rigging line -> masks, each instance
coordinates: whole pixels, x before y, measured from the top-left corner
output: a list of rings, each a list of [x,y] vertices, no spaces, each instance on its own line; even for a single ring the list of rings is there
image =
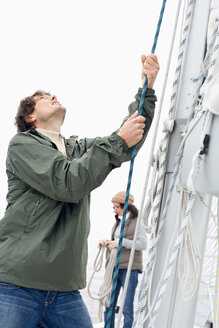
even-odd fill
[[[120,308],[118,316],[118,323],[120,323],[125,301],[129,280],[130,275],[133,261],[135,252],[135,245],[137,238],[137,234],[140,223],[142,219],[142,217],[145,195],[147,190],[149,177],[152,163],[153,161],[153,152],[155,145],[157,134],[159,124],[160,120],[161,112],[162,107],[168,79],[173,48],[176,36],[176,32],[178,23],[178,19],[181,6],[181,0],[179,0],[176,12],[172,35],[171,40],[167,63],[166,70],[163,83],[163,87],[159,103],[159,107],[157,111],[155,124],[154,129],[154,134],[152,138],[152,143],[150,148],[149,157],[143,192],[140,206],[139,213],[136,224],[135,232],[133,240],[133,243],[130,255],[128,267],[126,277],[125,283],[121,300],[120,304]]]
[[[219,326],[219,289],[219,201],[218,199],[217,206],[217,230],[218,248],[217,260],[216,277],[215,290],[214,305],[212,313],[213,319],[213,324],[215,328],[218,328]]]
[[[167,253],[168,255],[173,245],[174,239],[175,238],[173,238],[177,231],[179,226],[179,219],[180,213],[179,211],[180,205],[179,205],[177,211],[176,222],[172,236],[168,248]],[[156,299],[155,297],[152,303],[153,304],[149,304],[149,307],[147,315],[144,317],[144,321],[140,323],[142,324],[141,325],[148,319],[152,312],[155,304]],[[182,202],[182,190],[180,190],[180,194],[179,199],[180,197],[179,204],[181,204]],[[160,279],[160,282],[158,283],[158,287],[162,282],[164,274],[163,273]],[[166,258],[164,267],[166,267],[168,263],[168,258]],[[155,293],[156,296],[158,293],[158,288]]]
[[[99,272],[102,266],[103,262],[103,256],[105,252],[106,248],[106,246],[104,245],[99,248],[98,253],[95,259],[93,267],[93,272],[89,280],[87,290],[88,288],[88,294],[92,299],[96,300],[100,300],[100,297],[98,296],[93,296],[91,292],[91,284],[93,279],[96,272]]]
[[[152,328],[154,324],[156,317],[158,313],[161,302],[164,296],[167,284],[169,280],[170,275],[172,270],[172,267],[171,266],[175,264],[175,257],[172,262],[169,263],[167,272],[165,277],[160,288],[160,294],[157,298],[156,303],[157,303],[154,310],[152,314],[152,322],[149,323],[149,325],[151,324],[153,325],[148,327]],[[214,48],[212,58],[210,65],[209,73],[208,74],[210,77],[208,81],[205,82],[209,83],[213,78],[214,73],[214,69],[213,67],[215,63],[215,61],[217,57],[217,53],[216,53],[219,48],[217,45]],[[188,218],[185,217],[184,222],[184,228],[180,230],[179,236],[182,241],[182,236],[180,236],[180,234],[184,234],[185,229],[187,225]],[[180,247],[181,245],[181,241],[179,241],[177,245],[177,247]],[[176,257],[177,255],[177,253],[173,254],[175,252],[172,252],[172,256]],[[195,199],[196,195],[192,189],[192,194],[193,195]],[[205,112],[203,111],[201,114],[202,114]],[[188,131],[185,132],[188,134]],[[217,43],[216,40],[215,43]],[[169,274],[168,272],[169,269]]]
[[[196,198],[196,193],[192,192],[189,198],[189,202],[185,213],[179,230],[176,242],[172,250],[165,277],[164,278],[162,282],[159,294],[156,300],[156,304],[154,310],[152,314],[152,319],[149,324],[149,328],[151,328],[151,327],[156,319],[156,317],[158,314],[161,303],[165,294],[165,293],[167,286],[169,280],[177,258],[177,255],[181,245],[183,236],[187,226],[187,223],[190,217],[194,202]]]
[[[115,295],[115,291],[117,282],[119,266],[120,255],[121,251],[124,232],[125,222],[128,205],[128,200],[130,191],[134,161],[136,153],[136,144],[133,148],[132,153],[129,174],[128,181],[127,185],[125,201],[121,226],[120,236],[119,241],[117,255],[115,268],[113,278],[113,283],[111,295],[110,302],[109,310],[107,318],[106,328],[110,328],[110,324],[112,315],[113,306]],[[157,43],[160,30],[162,21],[167,0],[163,0],[163,1],[158,22],[156,31],[152,48],[152,53],[154,53],[156,48]],[[138,115],[140,116],[142,112],[145,97],[147,88],[148,80],[146,75],[144,85],[142,91],[140,103],[139,107],[139,111]]]
[[[184,138],[179,149],[177,156],[178,160],[173,173],[172,176],[172,183],[168,193],[168,195],[162,215],[161,221],[162,223],[165,218],[168,205],[170,202],[171,193],[175,184],[175,181],[178,175],[179,169],[179,165],[180,167],[185,142],[188,136],[195,126],[197,124],[198,120],[193,125],[191,128],[184,137]],[[144,321],[140,324],[144,323],[151,314],[153,308],[155,304],[156,298],[159,291],[159,286],[161,285],[165,272],[163,272],[160,279],[159,283],[157,284],[157,288],[155,292],[155,296],[153,301],[151,305],[149,303],[150,309],[151,309],[147,315],[144,319]],[[173,241],[173,237],[176,235],[173,232],[173,236],[170,243],[169,242],[169,247],[167,253],[168,254],[169,254]],[[159,233],[158,236],[155,240],[157,246],[156,247],[159,245]],[[145,297],[145,294],[139,296],[140,300],[144,297]],[[158,233],[164,228],[160,227],[159,227]],[[168,259],[168,257],[166,257],[165,263],[166,263],[167,263]],[[148,270],[149,272],[148,266],[147,269],[145,273],[146,275]],[[137,315],[140,311],[138,308],[137,313]],[[164,268],[168,265],[164,264]],[[200,116],[199,120],[202,117]],[[135,321],[135,325],[137,324]],[[176,227],[174,230],[175,231]]]
[[[106,288],[106,281],[104,281],[103,286],[105,287],[104,291],[105,292],[100,294],[100,292],[97,294],[100,296],[93,296],[91,292],[91,284],[94,277],[95,273],[100,271],[102,267],[103,263],[103,257],[106,250],[107,253],[107,245],[102,245],[99,250],[94,263],[93,268],[93,272],[88,283],[88,293],[91,298],[95,300],[100,300],[106,296],[111,290],[112,285],[108,291]],[[107,276],[107,279],[111,280],[112,276],[113,275],[108,273],[109,269],[111,266],[114,267],[115,261],[115,253],[114,249],[108,254],[106,254],[106,265],[107,269],[105,271],[105,279]]]
[[[181,163],[181,160],[185,143],[186,139],[187,139],[191,132],[197,124],[201,118],[205,111],[202,111],[199,116],[198,118],[197,116],[189,127],[189,130],[187,130],[185,135],[182,141],[180,146],[176,157],[177,159],[177,164],[175,167],[174,172],[172,175],[172,177],[173,181],[169,190],[170,195],[172,190],[173,190],[173,186],[175,185],[175,180],[177,176],[179,171],[179,167]],[[164,210],[162,214],[161,222],[163,222],[164,219],[166,215],[167,208],[170,202],[170,200],[167,196],[166,204],[165,202]],[[158,235],[156,239],[155,238],[156,245],[155,243],[156,248],[159,243],[159,234],[162,229],[164,228],[161,226],[163,225],[159,226]],[[162,278],[165,273],[163,273],[160,282],[159,281],[158,286],[161,284],[163,278]],[[156,296],[158,292],[158,291],[158,287],[155,293]],[[153,304],[151,307],[152,309],[154,306],[154,301]],[[148,313],[147,317],[147,319],[149,315]],[[146,319],[145,317],[144,321],[144,323]],[[169,252],[168,250],[167,255]],[[136,311],[139,312],[139,311],[140,310]],[[166,212],[165,210],[166,208]]]
[[[155,239],[155,244],[154,248],[156,249],[158,247],[160,234],[162,232],[163,226],[167,213],[168,208],[172,194],[173,188],[175,184],[176,179],[178,175],[180,164],[181,164],[182,156],[184,149],[185,142],[189,135],[201,118],[204,113],[203,111],[201,114],[192,125],[187,132],[182,141],[178,151],[177,156],[176,155],[177,160],[172,177],[172,181],[171,186],[169,189],[167,197],[161,219],[161,224],[159,227],[158,231],[158,235]],[[150,263],[146,263],[148,264],[144,275],[149,275],[149,274],[152,270],[153,269],[149,268]],[[141,303],[141,300],[145,297],[145,293],[141,293],[139,297],[139,303]],[[140,306],[136,312],[136,316],[137,315],[142,311],[141,305]],[[163,273],[160,281],[158,284],[158,286],[161,284],[162,280],[162,278],[165,273]],[[153,308],[155,303],[155,298],[153,302],[154,303],[150,306],[151,310]],[[143,288],[145,289],[147,284],[144,281]],[[158,292],[158,291],[158,287],[155,293],[156,296]],[[152,261],[154,261],[154,255],[151,260]],[[148,313],[147,318],[151,314],[149,313]],[[135,320],[134,327],[137,323]],[[143,276],[142,282],[144,280]],[[145,310],[145,305],[143,307]],[[169,251],[167,251],[168,255]],[[146,319],[144,319],[144,323],[145,321]],[[170,246],[172,243],[171,241]]]
[[[167,197],[167,201],[164,207],[164,209],[160,224],[159,225],[158,232],[157,230],[159,211],[161,203],[161,197],[162,193],[165,174],[166,155],[168,149],[170,133],[169,131],[165,131],[165,134],[162,141],[162,150],[160,162],[160,167],[159,180],[157,192],[155,200],[154,211],[154,225],[153,230],[151,235],[152,237],[150,241],[150,248],[148,252],[148,260],[145,273],[143,278],[144,282],[139,299],[139,303],[134,324],[134,327],[138,321],[141,321],[140,317],[143,315],[145,310],[148,296],[148,287],[153,266],[154,266],[156,258],[157,250],[159,243],[160,236],[162,232],[166,217],[167,210],[168,208],[179,167],[184,147],[184,143],[182,143],[177,155],[177,160],[174,172],[172,176],[172,182]],[[176,101],[178,87],[182,62],[184,54],[184,50],[191,20],[194,1],[188,1],[186,19],[180,43],[179,50],[177,67],[175,71],[175,75],[173,85],[173,91],[171,97],[169,112],[169,117],[173,118]],[[185,136],[183,142],[185,140],[186,136]]]
[[[98,316],[100,321],[102,321],[102,314],[103,306],[107,307],[108,306],[109,306],[110,295],[112,287],[112,280],[113,270],[115,265],[116,255],[116,248],[109,252],[106,244],[105,244],[100,247],[93,266],[93,271],[88,283],[88,295],[94,300],[98,300],[99,302],[99,311]],[[94,277],[95,273],[99,272],[102,267],[103,263],[103,257],[105,253],[106,250],[106,267],[104,276],[102,284],[99,289],[97,296],[94,296],[91,291],[91,284]]]
[[[198,244],[196,238],[192,221],[191,218],[188,221],[187,230],[184,234],[180,250],[179,249],[178,259],[177,270],[180,289],[183,301],[185,301],[191,298],[194,294],[198,283],[198,279],[200,275],[200,262],[201,256]],[[189,193],[185,192],[185,199],[181,211],[182,215],[186,209],[186,205],[188,202],[188,194]],[[190,270],[191,267],[191,271]],[[191,272],[191,276],[190,275]]]

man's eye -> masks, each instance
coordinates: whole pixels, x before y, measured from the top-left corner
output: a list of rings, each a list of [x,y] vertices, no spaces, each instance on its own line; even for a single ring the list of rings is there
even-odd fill
[[[39,100],[44,99],[48,99],[50,97],[47,95],[41,95],[43,96],[39,96],[38,99]]]

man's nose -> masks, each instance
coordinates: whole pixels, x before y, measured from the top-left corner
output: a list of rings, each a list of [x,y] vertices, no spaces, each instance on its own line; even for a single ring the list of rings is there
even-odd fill
[[[51,98],[52,102],[54,99],[56,102],[57,98],[55,95],[52,95]]]

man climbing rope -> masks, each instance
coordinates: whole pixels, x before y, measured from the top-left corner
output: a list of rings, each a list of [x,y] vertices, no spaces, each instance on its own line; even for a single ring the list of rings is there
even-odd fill
[[[129,107],[129,115],[118,130],[107,137],[87,138],[78,141],[75,137],[64,139],[60,134],[60,129],[64,121],[66,110],[59,102],[55,96],[40,90],[33,95],[22,100],[18,109],[16,120],[18,132],[10,141],[7,158],[8,191],[7,198],[8,203],[4,217],[0,222],[0,328],[33,328],[37,327],[60,328],[87,328],[92,327],[92,323],[79,291],[86,286],[87,242],[89,231],[89,220],[90,192],[100,186],[112,169],[120,166],[124,162],[130,160],[132,150],[131,147],[137,144],[137,151],[142,145],[152,122],[156,98],[152,88],[159,69],[159,64],[155,55],[142,56],[142,84],[147,74],[148,80],[148,87],[141,117],[137,114],[141,93],[141,89],[137,92],[136,99]]]

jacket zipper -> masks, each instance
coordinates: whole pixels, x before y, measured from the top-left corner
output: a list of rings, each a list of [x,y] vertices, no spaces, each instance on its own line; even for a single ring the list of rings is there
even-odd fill
[[[36,203],[35,209],[34,210],[32,216],[34,216],[40,203],[40,201],[39,199]]]

